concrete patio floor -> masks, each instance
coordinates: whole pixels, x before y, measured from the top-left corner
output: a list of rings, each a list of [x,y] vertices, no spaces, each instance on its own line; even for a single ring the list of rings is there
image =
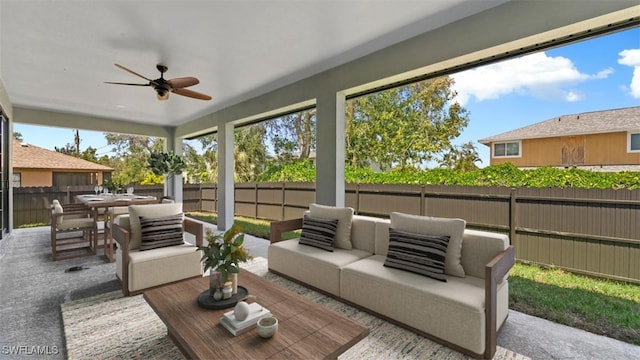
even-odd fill
[[[34,359],[33,354],[9,354],[8,347],[27,346],[44,346],[52,350],[46,359],[66,359],[66,354],[60,304],[66,302],[119,289],[120,285],[115,275],[115,263],[108,263],[103,255],[53,262],[51,258],[48,227],[15,230],[10,236],[0,241],[0,322],[0,359]],[[640,359],[640,347],[558,324],[511,310],[509,316],[498,337],[498,345],[534,359]],[[268,240],[246,236],[246,246],[253,256],[267,257]],[[78,272],[64,272],[68,268],[80,265],[86,269]]]

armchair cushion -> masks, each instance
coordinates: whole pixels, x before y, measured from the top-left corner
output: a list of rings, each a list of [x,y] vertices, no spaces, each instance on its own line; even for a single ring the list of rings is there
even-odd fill
[[[167,204],[132,205],[129,205],[130,238],[129,249],[132,250],[139,249],[141,242],[141,232],[140,217],[155,217],[182,214],[182,203],[169,203]]]
[[[139,218],[141,229],[141,239],[140,250],[148,250],[163,247],[179,245],[183,244],[183,229],[182,225],[183,221],[183,213],[167,216],[149,217],[142,216]]]

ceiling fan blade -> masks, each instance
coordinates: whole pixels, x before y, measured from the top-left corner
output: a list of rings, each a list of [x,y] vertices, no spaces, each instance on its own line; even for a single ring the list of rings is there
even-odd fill
[[[179,95],[180,95],[197,99],[204,100],[211,100],[212,98],[211,96],[183,88],[177,88],[172,89],[172,93],[173,92]]]
[[[141,86],[150,86],[150,84],[145,84],[131,83],[113,82],[106,82],[104,83],[111,84],[124,85]]]
[[[172,88],[176,89],[189,87],[195,85],[199,83],[198,79],[194,77],[179,77],[181,78],[176,78],[168,80],[167,82]]]
[[[116,66],[132,74],[142,78],[150,82],[152,82],[154,81],[138,73],[123,66],[119,64],[113,64]]]

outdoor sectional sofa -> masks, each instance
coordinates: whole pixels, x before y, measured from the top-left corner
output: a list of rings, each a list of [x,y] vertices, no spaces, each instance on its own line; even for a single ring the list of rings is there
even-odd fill
[[[342,228],[337,229],[333,251],[303,244],[298,239],[281,241],[281,233],[303,228],[303,218],[272,222],[268,255],[269,270],[285,277],[304,284],[459,351],[478,358],[492,358],[496,350],[496,335],[508,315],[508,273],[514,262],[514,248],[510,246],[508,236],[496,233],[466,229],[464,220],[426,217],[396,213],[391,213],[391,219],[385,219],[354,215],[351,208],[334,208],[313,204],[307,214],[310,218],[337,219]],[[388,254],[390,227],[413,233],[451,236],[447,253],[446,282],[419,274],[384,265]],[[341,238],[340,232],[346,229],[347,239]],[[454,242],[456,236],[460,237],[458,245]]]

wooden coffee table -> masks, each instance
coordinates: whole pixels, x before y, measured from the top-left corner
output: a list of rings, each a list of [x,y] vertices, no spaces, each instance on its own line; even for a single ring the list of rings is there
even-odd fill
[[[239,284],[247,288],[250,294],[256,296],[258,302],[269,310],[279,321],[278,333],[272,339],[263,339],[258,336],[256,328],[235,337],[219,324],[219,320],[223,313],[233,309],[217,310],[202,309],[197,303],[197,296],[209,286],[207,277],[195,278],[167,285],[144,292],[144,297],[167,327],[169,336],[188,359],[315,359],[336,358],[369,334],[368,328],[346,317],[247,271],[242,271],[239,275]]]

